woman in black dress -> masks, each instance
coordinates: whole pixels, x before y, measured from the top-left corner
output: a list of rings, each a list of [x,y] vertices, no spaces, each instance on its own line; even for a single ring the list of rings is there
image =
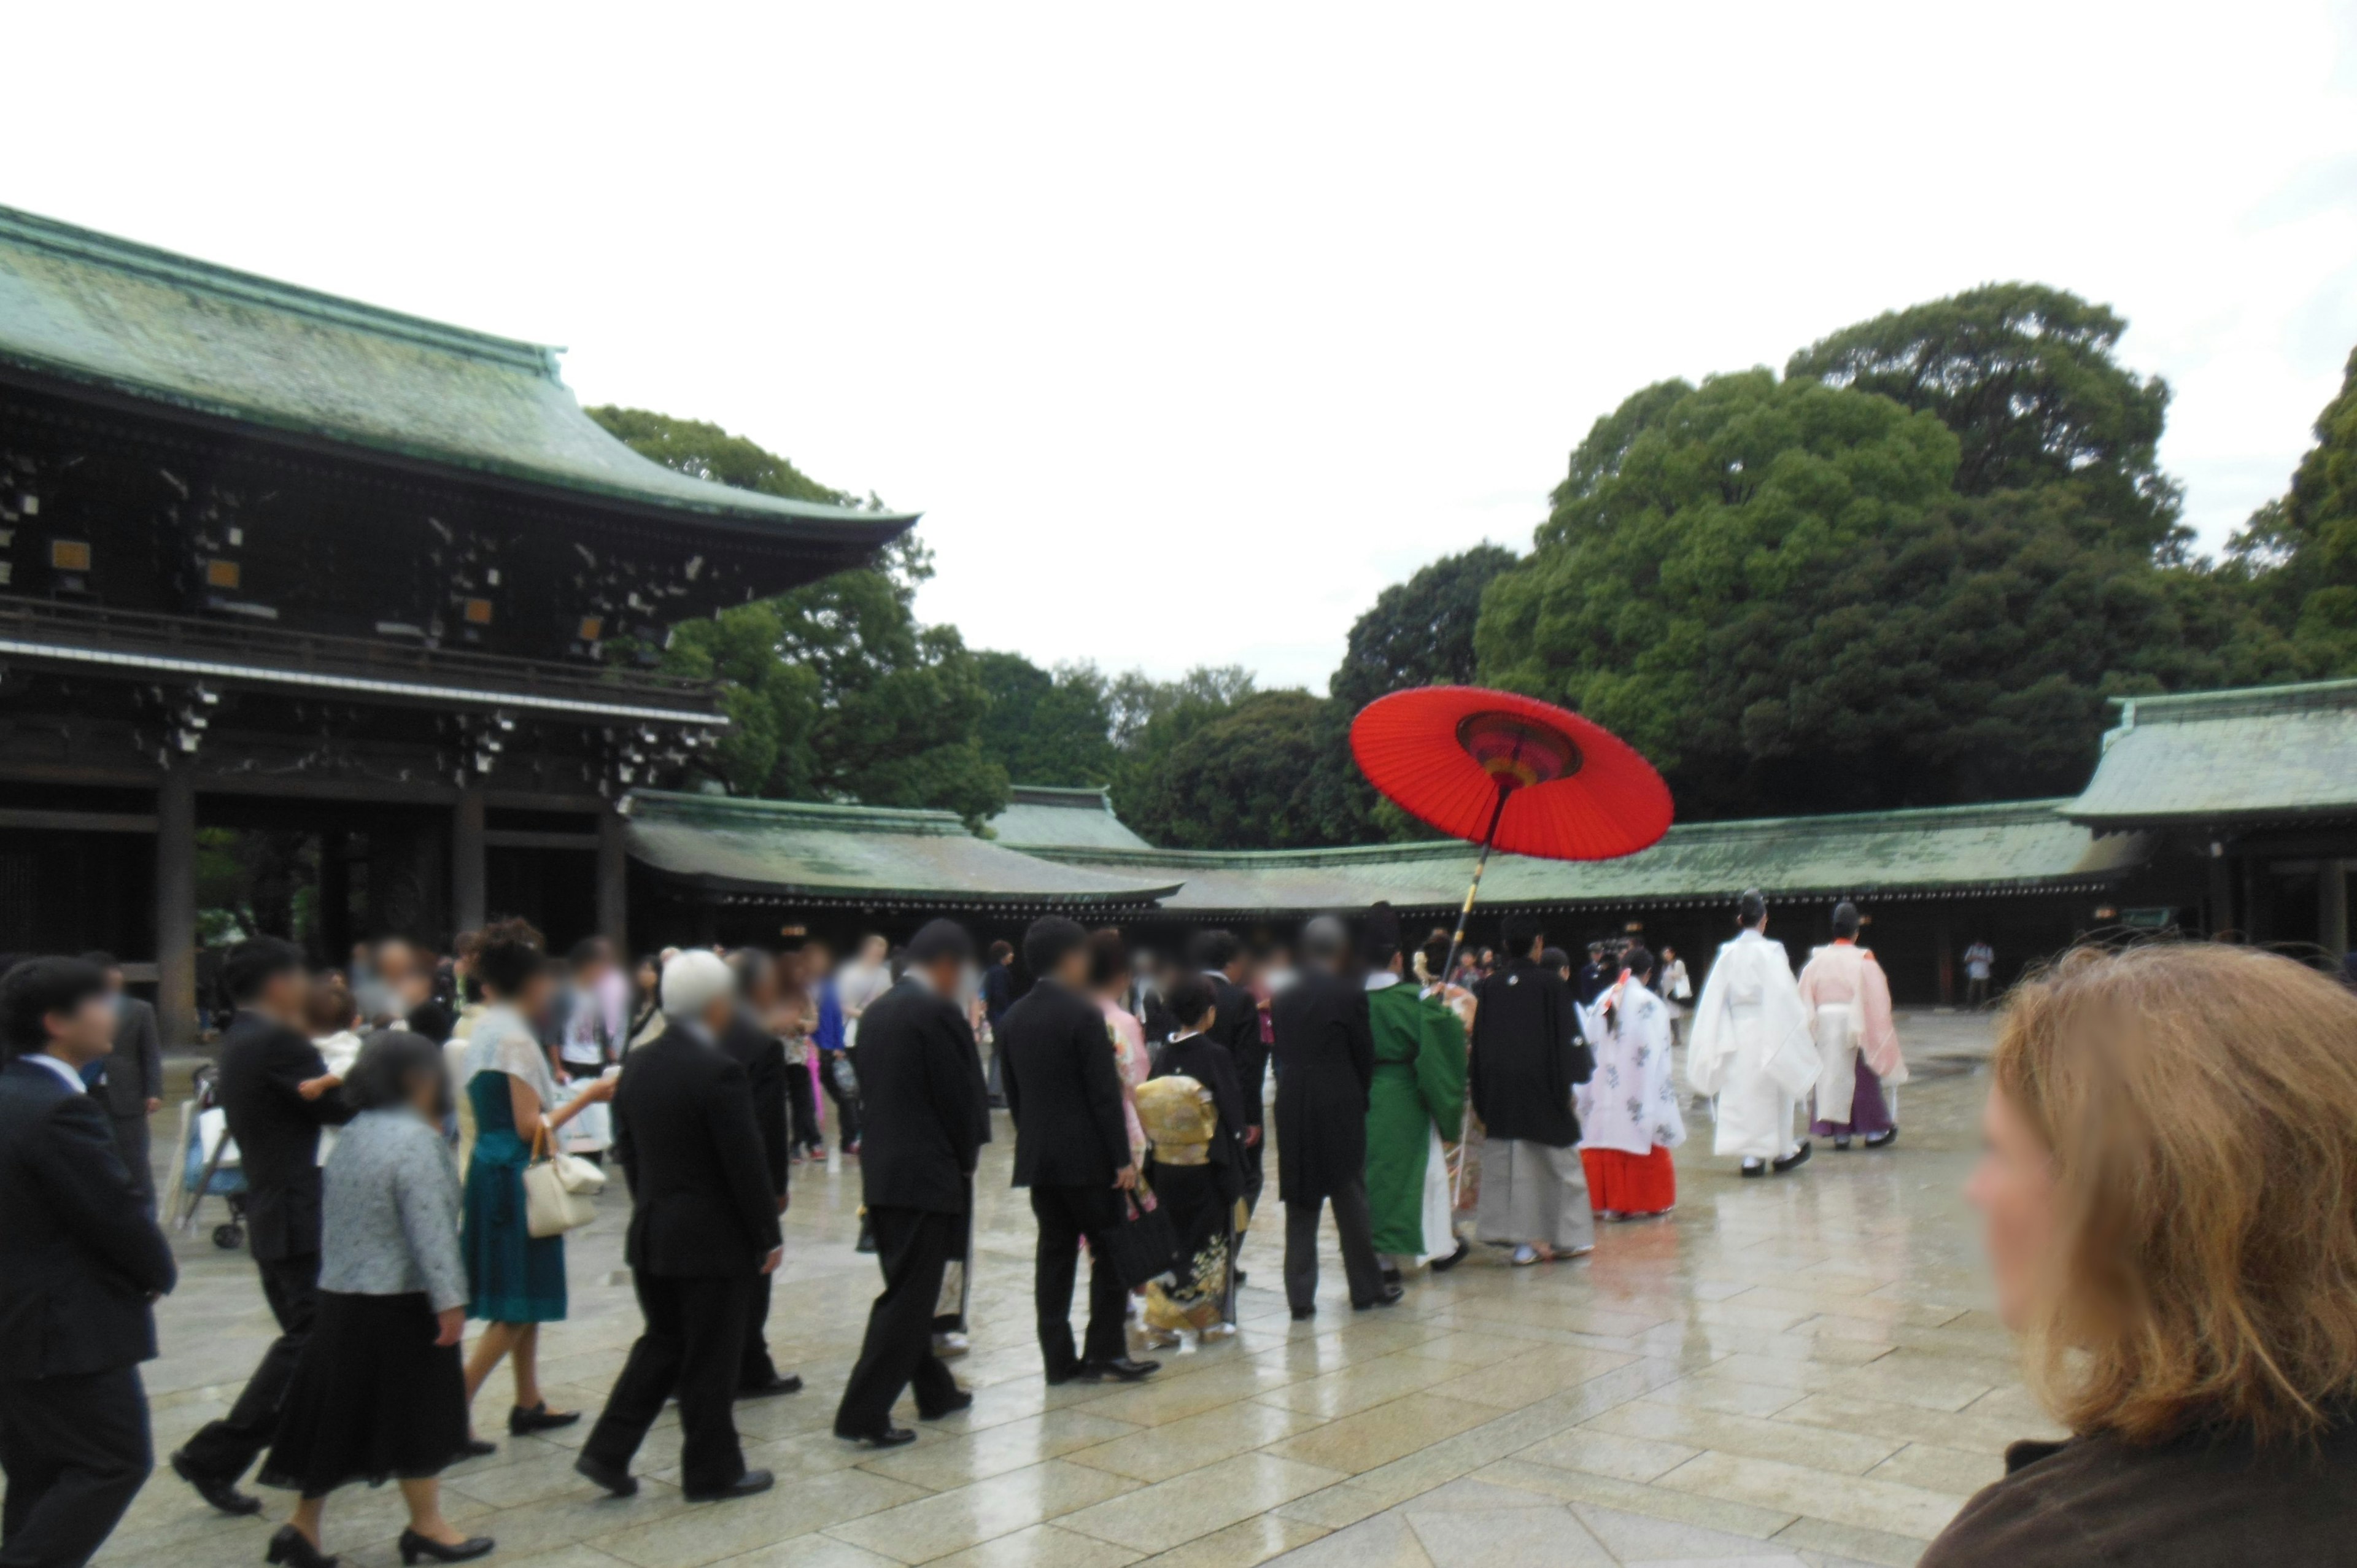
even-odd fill
[[[443,1520],[437,1475],[469,1450],[467,1402],[458,1348],[469,1293],[457,1235],[461,1188],[440,1128],[450,1104],[440,1049],[409,1030],[390,1030],[365,1046],[341,1090],[360,1112],[344,1129],[324,1171],[322,1265],[316,1323],[286,1396],[275,1440],[257,1477],[263,1484],[300,1491],[291,1520],[270,1539],[265,1561],[296,1568],[324,1568],[337,1561],[320,1552],[323,1507],[329,1492],[350,1482],[398,1480],[411,1517],[397,1543],[403,1563],[462,1561],[489,1553],[491,1539],[464,1536]]]
[[[1229,1051],[1206,1033],[1215,1015],[1215,996],[1203,975],[1188,973],[1172,983],[1165,998],[1180,1024],[1177,1036],[1157,1049],[1149,1079],[1136,1090],[1137,1111],[1151,1146],[1145,1176],[1158,1206],[1168,1213],[1178,1242],[1179,1264],[1167,1280],[1148,1284],[1145,1316],[1150,1344],[1168,1348],[1189,1329],[1208,1339],[1233,1333],[1233,1258],[1240,1242],[1240,1200],[1244,1191],[1245,1102]]]

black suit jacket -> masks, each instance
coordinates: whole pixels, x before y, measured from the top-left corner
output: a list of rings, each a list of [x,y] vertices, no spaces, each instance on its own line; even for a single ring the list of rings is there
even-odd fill
[[[317,1254],[321,1246],[321,1181],[317,1160],[318,1129],[349,1122],[353,1114],[339,1094],[329,1093],[307,1102],[296,1090],[301,1081],[327,1074],[326,1062],[309,1038],[258,1014],[242,1010],[224,1033],[219,1056],[217,1090],[231,1134],[238,1145],[248,1192],[246,1213],[252,1255],[260,1262]]]
[[[1490,1138],[1528,1141],[1563,1149],[1576,1144],[1581,1133],[1572,1101],[1572,1088],[1591,1077],[1595,1062],[1589,1048],[1579,1038],[1570,987],[1557,972],[1519,957],[1479,984],[1469,1071],[1469,1090]]]
[[[1262,1039],[1258,1005],[1252,993],[1218,972],[1206,972],[1215,996],[1215,1020],[1207,1034],[1229,1051],[1244,1101],[1249,1125],[1261,1126],[1265,1116],[1263,1092],[1271,1049]]]
[[[113,1051],[103,1063],[104,1074],[100,1094],[113,1116],[145,1118],[148,1099],[163,1099],[163,1072],[158,1026],[154,1006],[141,999],[126,996],[121,998]]]
[[[156,1355],[150,1296],[171,1290],[177,1278],[173,1257],[117,1154],[108,1116],[96,1096],[73,1090],[46,1067],[20,1058],[0,1069],[0,1381],[87,1374],[135,1364]]]
[[[697,1031],[675,1022],[661,1036],[629,1053],[612,1101],[613,1154],[634,1197],[624,1258],[631,1267],[661,1277],[750,1277],[782,1240],[775,1200],[744,1069]]]
[[[1277,1140],[1281,1199],[1289,1202],[1327,1197],[1340,1187],[1364,1179],[1369,1090],[1373,1069],[1373,1047],[1367,994],[1359,983],[1318,971],[1304,970],[1295,983],[1274,998],[1271,1015],[1275,1037]]]
[[[986,1101],[973,1033],[961,1009],[915,979],[904,979],[865,1011],[858,1048],[862,1126],[860,1159],[866,1204],[961,1215],[969,1208],[969,1186],[981,1144],[988,1142]]]
[[[1111,1187],[1115,1172],[1128,1165],[1132,1158],[1113,1042],[1098,1003],[1044,978],[1010,1008],[998,1030],[1003,1089],[1017,1130],[1013,1186]]]
[[[777,1197],[787,1194],[790,1159],[786,1060],[783,1044],[740,1010],[721,1037],[720,1049],[745,1070],[756,1124],[761,1139],[766,1166]]]

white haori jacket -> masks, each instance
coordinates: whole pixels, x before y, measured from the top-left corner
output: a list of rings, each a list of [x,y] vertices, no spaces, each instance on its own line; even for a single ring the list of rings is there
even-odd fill
[[[1862,1053],[1868,1067],[1883,1083],[1896,1087],[1909,1079],[1895,1027],[1887,977],[1870,951],[1849,940],[1814,949],[1797,983],[1802,1000],[1809,1007],[1822,1065],[1816,1085],[1816,1117],[1840,1124],[1852,1121],[1857,1059]]]
[[[1717,1100],[1714,1151],[1718,1155],[1773,1160],[1788,1155],[1798,1147],[1792,1133],[1793,1106],[1817,1081],[1822,1063],[1813,1037],[1811,1012],[1802,999],[1783,947],[1749,929],[1720,948],[1696,1004],[1690,1036],[1688,1079],[1695,1091]]]
[[[1684,1143],[1685,1133],[1672,1064],[1669,1009],[1663,1001],[1626,972],[1613,988],[1601,995],[1590,1016],[1598,1022],[1596,1069],[1588,1081],[1575,1090],[1582,1133],[1580,1147],[1615,1150],[1641,1157],[1655,1147],[1675,1148]]]

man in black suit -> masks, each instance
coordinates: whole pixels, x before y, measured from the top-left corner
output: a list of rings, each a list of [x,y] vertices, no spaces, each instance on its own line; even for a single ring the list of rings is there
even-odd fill
[[[865,1198],[886,1286],[871,1308],[860,1357],[851,1374],[833,1424],[835,1435],[885,1448],[913,1441],[915,1433],[891,1424],[890,1412],[903,1388],[913,1386],[920,1416],[933,1420],[972,1404],[932,1348],[933,1316],[949,1261],[964,1251],[972,1178],[980,1145],[988,1141],[988,1112],[972,1028],[952,997],[975,952],[969,934],[951,921],[936,919],[919,931],[909,948],[909,966],[900,981],[864,1014],[859,1038],[865,1124],[861,1160]]]
[[[0,987],[0,1020],[12,1058],[0,1071],[0,1465],[7,1484],[0,1515],[0,1565],[76,1568],[95,1554],[153,1468],[149,1419],[137,1364],[156,1355],[151,1303],[176,1283],[173,1257],[116,1153],[108,1117],[79,1076],[112,1048],[116,1020],[102,972],[77,959],[40,959],[16,967]]]
[[[173,1469],[215,1508],[236,1516],[258,1512],[261,1502],[234,1485],[275,1434],[281,1406],[316,1316],[321,1241],[321,1184],[317,1160],[319,1129],[349,1121],[352,1113],[338,1094],[302,1095],[299,1085],[328,1074],[324,1060],[303,1029],[310,983],[303,954],[290,943],[264,936],[233,948],[223,965],[222,981],[237,1009],[219,1052],[217,1090],[246,1178],[249,1243],[267,1301],[281,1329],[227,1416],[206,1424],[171,1457]]]
[[[1035,921],[1024,936],[1024,960],[1037,983],[1006,1015],[1000,1032],[1004,1090],[1017,1131],[1013,1186],[1028,1188],[1039,1232],[1034,1272],[1038,1329],[1048,1381],[1139,1380],[1157,1369],[1159,1363],[1129,1359],[1125,1336],[1126,1291],[1109,1260],[1109,1238],[1126,1215],[1125,1194],[1135,1189],[1137,1174],[1129,1145],[1117,1068],[1102,1009],[1085,992],[1091,966],[1087,935],[1077,923],[1051,915]],[[1084,1354],[1076,1354],[1070,1319],[1080,1240],[1090,1239],[1092,1271]]]
[[[1318,1239],[1321,1211],[1331,1201],[1353,1309],[1394,1305],[1402,1287],[1385,1283],[1373,1247],[1365,1178],[1367,1115],[1373,1067],[1373,1043],[1366,990],[1348,971],[1349,936],[1338,918],[1324,915],[1308,923],[1301,937],[1302,964],[1296,981],[1272,1002],[1275,1059],[1280,1195],[1286,1212],[1285,1282],[1294,1321],[1311,1318],[1318,1279]]]
[[[1216,1015],[1208,1036],[1228,1050],[1245,1102],[1246,1126],[1243,1171],[1247,1214],[1255,1209],[1265,1184],[1265,1087],[1270,1051],[1262,1036],[1260,1013],[1256,1000],[1243,983],[1251,970],[1250,958],[1235,937],[1222,929],[1199,932],[1191,941],[1189,958],[1212,986]]]
[[[162,1106],[163,1069],[156,1014],[149,1003],[124,993],[122,966],[111,953],[93,951],[83,955],[83,961],[105,974],[115,1018],[111,1052],[98,1066],[99,1080],[94,1090],[109,1111],[117,1150],[151,1214],[156,1210],[156,1195],[150,1154],[150,1117]]]
[[[630,1053],[613,1096],[613,1158],[623,1171],[634,1202],[624,1246],[645,1324],[575,1467],[616,1497],[637,1491],[628,1465],[669,1396],[677,1392],[683,1433],[682,1487],[691,1501],[750,1496],[772,1486],[771,1472],[746,1468],[732,1414],[754,1282],[776,1269],[782,1252],[776,1189],[770,1177],[745,1071],[716,1044],[738,1007],[735,978],[716,954],[696,950],[680,953],[665,966],[660,984],[666,1030]]]
[[[778,1214],[787,1210],[791,1147],[786,1057],[783,1043],[769,1032],[761,1020],[776,999],[772,956],[749,947],[734,953],[729,961],[739,988],[737,1006],[719,1039],[720,1049],[745,1070],[767,1169],[775,1191]],[[771,1298],[772,1275],[764,1273],[757,1277],[748,1305],[747,1326],[737,1398],[759,1398],[799,1392],[803,1385],[799,1376],[780,1375],[772,1359],[765,1338]]]

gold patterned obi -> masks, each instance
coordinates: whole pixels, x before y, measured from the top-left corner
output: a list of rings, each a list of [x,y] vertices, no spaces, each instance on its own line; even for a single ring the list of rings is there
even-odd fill
[[[1138,1119],[1158,1163],[1170,1165],[1202,1165],[1209,1162],[1209,1144],[1218,1127],[1217,1107],[1210,1090],[1197,1080],[1181,1074],[1150,1079],[1134,1090]]]

